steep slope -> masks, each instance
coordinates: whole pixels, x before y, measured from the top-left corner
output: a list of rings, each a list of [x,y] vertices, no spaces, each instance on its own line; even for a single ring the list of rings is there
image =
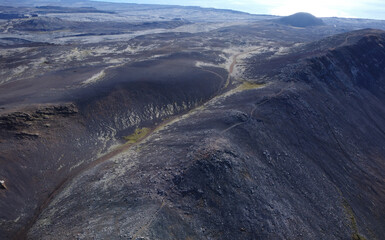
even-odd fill
[[[225,69],[196,67],[193,59],[180,54],[159,60],[149,60],[121,66],[105,73],[107,79],[67,92],[68,96],[58,95],[53,104],[47,103],[8,109],[0,115],[0,171],[1,180],[5,181],[7,189],[0,189],[0,239],[7,239],[28,225],[35,215],[39,214],[46,201],[52,198],[53,192],[69,180],[91,166],[125,149],[145,135],[135,134],[141,131],[145,133],[155,129],[157,124],[200,105],[218,93],[224,87],[227,74]],[[111,146],[122,145],[114,149],[106,155]],[[125,145],[124,136],[128,140]]]
[[[216,98],[178,121],[169,124],[151,135],[146,141],[78,176],[50,202],[28,232],[30,239],[70,238],[149,239],[362,239],[381,239],[385,234],[385,164],[384,160],[385,152],[385,78],[385,33],[381,31],[365,30],[336,36],[295,48],[286,54],[274,56],[268,61],[260,61],[260,55],[249,59],[246,68],[247,77],[262,84]]]

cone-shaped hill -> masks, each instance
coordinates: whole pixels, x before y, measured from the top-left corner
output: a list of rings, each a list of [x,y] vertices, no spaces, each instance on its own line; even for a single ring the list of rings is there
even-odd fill
[[[299,12],[289,16],[283,17],[279,19],[278,20],[279,23],[296,27],[306,27],[313,26],[324,25],[324,23],[322,20],[322,19],[316,17],[311,14],[303,12]]]

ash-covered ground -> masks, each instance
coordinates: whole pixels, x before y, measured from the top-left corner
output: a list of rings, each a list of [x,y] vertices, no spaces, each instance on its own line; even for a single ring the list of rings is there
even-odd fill
[[[317,18],[303,13],[286,18],[266,15],[253,15],[235,11],[173,6],[107,3],[88,1],[4,1],[0,8],[0,239],[381,239],[385,234],[385,107],[385,21],[362,19]]]

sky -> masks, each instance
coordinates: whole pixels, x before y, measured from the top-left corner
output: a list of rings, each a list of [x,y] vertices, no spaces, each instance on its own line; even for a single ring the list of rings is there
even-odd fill
[[[315,1],[307,0],[293,0],[289,1],[285,0],[100,0],[98,1],[121,2],[151,4],[165,4],[191,6],[211,7],[216,8],[237,10],[257,14],[268,14],[284,16],[299,12],[308,12],[318,17],[345,17],[360,18],[381,19],[385,20],[385,0],[319,0]]]

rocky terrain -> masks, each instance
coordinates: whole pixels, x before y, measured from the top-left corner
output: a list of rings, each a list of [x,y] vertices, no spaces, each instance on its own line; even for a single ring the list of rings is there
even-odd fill
[[[86,1],[21,1],[17,3],[6,1],[0,9],[0,220],[0,239],[381,239],[385,234],[385,128],[385,21],[327,18],[320,20],[303,13],[284,18],[222,10],[172,6],[121,4]]]

